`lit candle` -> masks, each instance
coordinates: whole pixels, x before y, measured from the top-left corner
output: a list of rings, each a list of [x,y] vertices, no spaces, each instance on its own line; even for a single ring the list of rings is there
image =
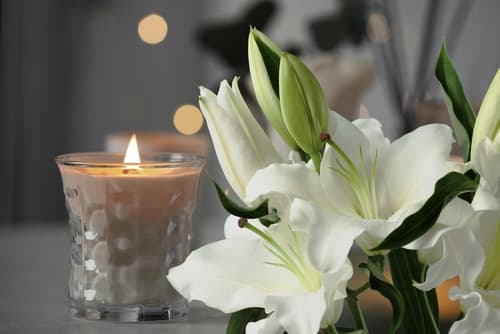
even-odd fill
[[[70,285],[71,308],[76,315],[96,319],[128,320],[165,319],[184,315],[187,311],[187,303],[170,286],[165,277],[169,267],[182,263],[189,252],[191,235],[191,215],[193,210],[198,179],[204,159],[194,155],[172,153],[164,154],[143,154],[142,162],[134,135],[130,141],[126,154],[100,153],[87,153],[62,155],[56,158],[61,174],[68,208],[72,242]]]

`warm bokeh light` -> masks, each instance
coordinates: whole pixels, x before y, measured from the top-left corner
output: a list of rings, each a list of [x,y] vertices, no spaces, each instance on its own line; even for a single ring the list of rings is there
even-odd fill
[[[126,163],[140,163],[141,161],[139,153],[137,141],[135,133],[131,135],[129,142],[123,162]]]
[[[450,321],[456,320],[460,313],[460,303],[458,300],[452,301],[449,297],[449,290],[454,286],[459,286],[460,283],[458,278],[456,277],[443,282],[436,290],[438,298],[439,306],[440,313],[442,318]]]
[[[200,111],[196,106],[187,104],[178,108],[175,113],[173,119],[174,125],[177,130],[178,131],[183,134],[190,135],[197,133],[203,125],[203,117]]]
[[[168,30],[168,26],[166,20],[161,16],[157,14],[150,14],[141,19],[138,25],[138,34],[142,41],[148,44],[157,44],[163,41],[166,37]]]

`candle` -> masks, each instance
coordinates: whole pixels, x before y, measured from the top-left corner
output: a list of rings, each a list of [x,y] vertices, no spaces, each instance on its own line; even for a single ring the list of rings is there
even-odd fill
[[[77,316],[94,319],[124,320],[128,321],[175,318],[185,315],[187,311],[187,303],[167,282],[166,275],[169,268],[183,262],[190,250],[191,230],[191,216],[194,208],[197,183],[204,159],[194,155],[173,153],[144,154],[141,161],[135,139],[131,139],[126,155],[109,153],[87,153],[62,155],[56,158],[61,173],[68,211],[72,241],[70,281],[70,298],[72,312]]]

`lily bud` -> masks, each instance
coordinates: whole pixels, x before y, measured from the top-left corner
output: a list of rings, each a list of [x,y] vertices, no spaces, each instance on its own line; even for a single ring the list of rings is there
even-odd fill
[[[255,28],[251,28],[248,43],[248,53],[250,74],[256,98],[267,119],[280,135],[283,139],[293,150],[297,150],[299,147],[290,134],[285,125],[282,115],[279,97],[279,72],[280,58],[282,51],[265,35]]]
[[[204,87],[200,87],[199,103],[211,136],[218,159],[227,180],[237,195],[243,200],[247,183],[252,178],[256,171],[281,160],[267,136],[254,117],[241,95],[238,85],[238,81],[236,77],[230,87],[227,81],[222,81],[217,95]]]
[[[500,70],[499,68],[486,93],[477,116],[474,127],[471,148],[471,154],[472,160],[474,160],[478,146],[483,139],[488,138],[500,149]]]
[[[324,142],[321,141],[320,134],[328,131],[329,110],[326,98],[319,83],[310,70],[296,57],[290,54],[284,53],[281,58],[279,70],[279,82],[280,104],[284,121],[289,132],[301,149],[313,158],[317,157],[324,147]]]

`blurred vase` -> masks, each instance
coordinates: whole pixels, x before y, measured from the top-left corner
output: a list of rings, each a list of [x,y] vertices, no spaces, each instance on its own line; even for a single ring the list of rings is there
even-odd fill
[[[321,85],[327,98],[330,109],[334,110],[346,118],[352,120],[357,118],[359,109],[357,105],[363,95],[371,85],[375,77],[375,65],[370,59],[357,56],[352,56],[336,53],[330,53],[311,57],[305,57],[303,60],[313,73]]]

